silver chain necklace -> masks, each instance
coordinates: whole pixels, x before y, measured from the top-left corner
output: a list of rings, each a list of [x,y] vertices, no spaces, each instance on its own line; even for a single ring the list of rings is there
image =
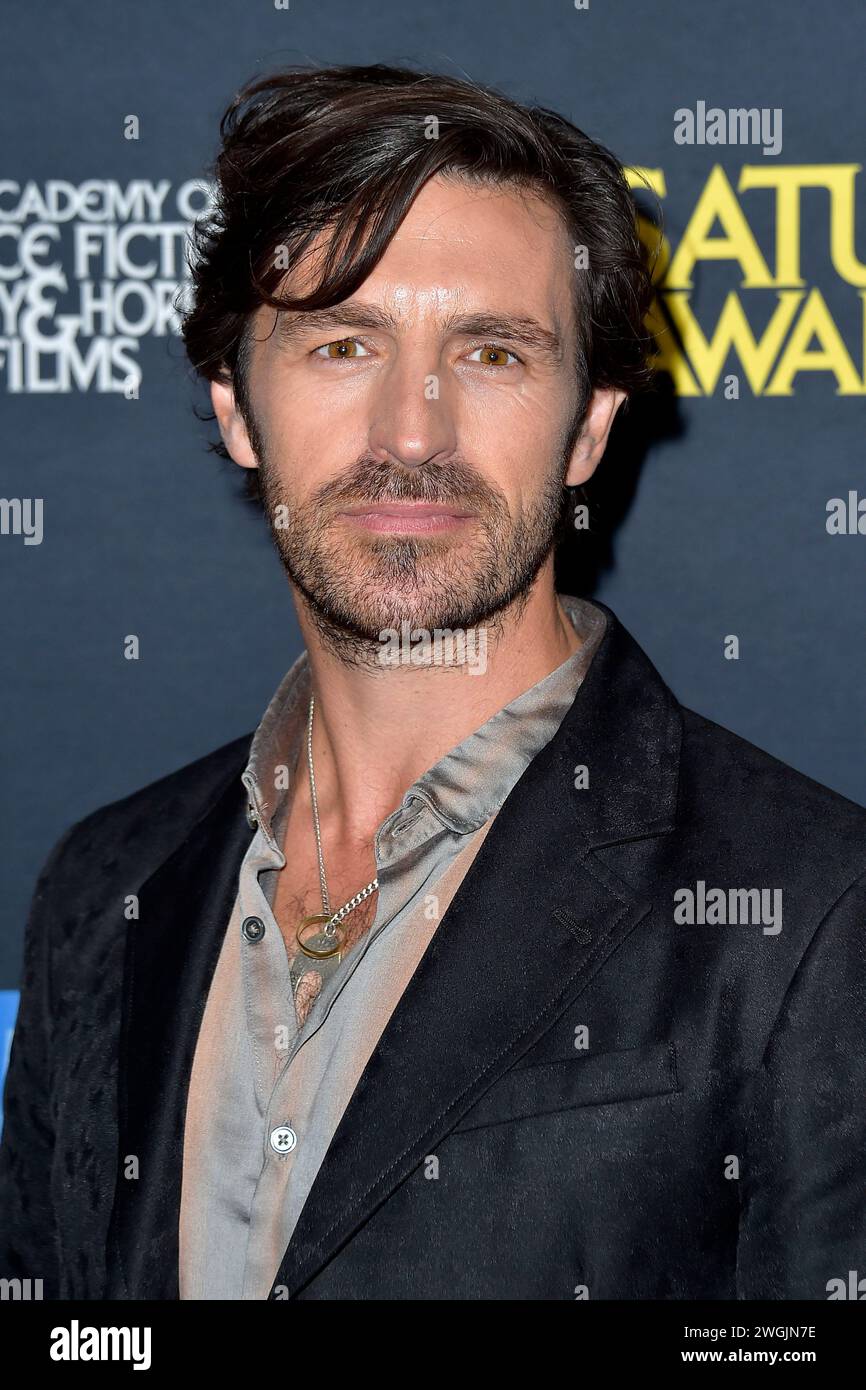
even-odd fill
[[[325,872],[312,753],[312,731],[315,696],[311,693],[307,726],[307,755],[314,826],[316,841],[323,911],[303,918],[296,931],[296,940],[300,949],[291,970],[293,986],[295,990],[302,976],[315,966],[321,974],[326,961],[332,969],[340,961],[346,936],[340,925],[345,917],[379,888],[377,877],[335,912],[331,911]],[[308,960],[302,961],[302,954]]]

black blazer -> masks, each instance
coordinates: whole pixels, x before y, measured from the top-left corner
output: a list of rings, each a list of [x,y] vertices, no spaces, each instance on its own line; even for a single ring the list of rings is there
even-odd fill
[[[610,609],[608,628],[569,714],[508,797],[377,1045],[338,1128],[273,1284],[271,1299],[825,1299],[853,1270],[866,1275],[866,811],[681,705]],[[26,968],[7,1081],[0,1167],[0,1277],[43,1278],[46,1298],[175,1299],[184,1107],[196,1038],[250,834],[241,779],[249,734],[76,824],[55,847],[40,877],[26,933]],[[782,889],[783,927],[676,923],[674,894],[701,881],[710,888]],[[139,896],[139,921],[123,915],[129,894]],[[578,766],[588,766],[589,787],[575,786]]]

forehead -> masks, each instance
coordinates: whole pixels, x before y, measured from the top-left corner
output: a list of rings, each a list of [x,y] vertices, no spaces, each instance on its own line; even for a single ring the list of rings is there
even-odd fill
[[[537,194],[510,185],[496,186],[438,175],[425,184],[413,202],[382,257],[359,291],[365,301],[380,300],[396,315],[449,314],[458,309],[494,309],[543,317],[551,326],[559,320],[565,328],[571,316],[562,299],[570,300],[574,270],[569,237],[561,217],[549,202]],[[286,282],[297,292],[312,282],[318,262],[315,250],[305,272],[295,271]],[[316,249],[325,249],[327,242],[322,236]]]
[[[440,280],[447,290],[460,280],[488,282],[497,280],[514,288],[516,272],[532,289],[542,290],[569,271],[568,241],[561,221],[552,207],[538,196],[513,187],[495,187],[438,177],[424,185],[368,282],[371,286],[377,275],[384,281],[409,273],[421,281],[426,277]]]

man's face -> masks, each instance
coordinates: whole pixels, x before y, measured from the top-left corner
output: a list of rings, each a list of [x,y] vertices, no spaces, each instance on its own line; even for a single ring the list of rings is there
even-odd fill
[[[572,253],[565,230],[552,208],[534,196],[434,178],[422,189],[377,267],[354,295],[328,311],[277,314],[265,305],[257,312],[247,378],[253,429],[223,435],[236,461],[258,467],[273,535],[288,575],[303,595],[318,626],[338,631],[344,644],[363,648],[405,620],[424,629],[476,627],[525,595],[552,548],[568,467],[573,464],[578,396]],[[306,290],[315,260],[286,283],[296,293]],[[214,392],[221,425],[226,407]]]

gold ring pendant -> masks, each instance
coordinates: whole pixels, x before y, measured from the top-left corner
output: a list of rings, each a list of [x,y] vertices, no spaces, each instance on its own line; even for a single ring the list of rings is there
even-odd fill
[[[319,913],[304,918],[296,931],[296,938],[298,945],[305,955],[313,959],[320,960],[327,959],[340,953],[345,940],[345,932],[337,925],[333,934],[327,934],[320,929],[331,920],[331,914]],[[328,943],[327,948],[323,950],[324,942]]]

